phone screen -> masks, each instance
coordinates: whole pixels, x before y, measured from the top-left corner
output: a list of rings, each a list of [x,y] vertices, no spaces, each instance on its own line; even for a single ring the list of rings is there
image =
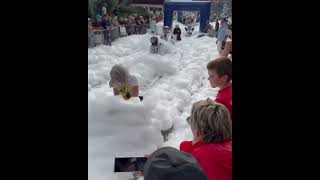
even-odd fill
[[[147,158],[145,157],[116,157],[115,160],[114,168],[114,172],[130,172],[139,171],[143,171],[144,166],[147,160]]]

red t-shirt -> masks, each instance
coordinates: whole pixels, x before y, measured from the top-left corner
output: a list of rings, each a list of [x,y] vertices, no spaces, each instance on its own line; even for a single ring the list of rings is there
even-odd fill
[[[232,118],[232,86],[229,86],[224,88],[220,90],[219,90],[217,95],[215,101],[220,103],[226,106],[230,113],[230,117]]]
[[[196,158],[199,163],[207,176],[207,180],[232,180],[232,141],[230,140],[223,143],[214,144],[214,143],[205,144],[202,140],[193,145],[191,141],[185,141],[180,144],[180,150],[191,154],[195,158]]]

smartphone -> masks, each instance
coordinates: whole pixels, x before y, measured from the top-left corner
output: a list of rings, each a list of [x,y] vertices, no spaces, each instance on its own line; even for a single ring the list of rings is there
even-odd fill
[[[114,172],[127,172],[142,171],[143,173],[144,166],[147,160],[147,158],[145,157],[116,157],[115,159],[114,168]]]

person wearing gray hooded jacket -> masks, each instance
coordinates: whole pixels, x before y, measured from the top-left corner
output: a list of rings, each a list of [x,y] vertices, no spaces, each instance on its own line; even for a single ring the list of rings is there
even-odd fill
[[[227,24],[228,23],[224,20],[221,21],[221,26],[219,30],[218,29],[217,42],[217,49],[220,55],[222,53],[223,49],[223,43],[225,43],[226,39],[227,39],[229,30]]]

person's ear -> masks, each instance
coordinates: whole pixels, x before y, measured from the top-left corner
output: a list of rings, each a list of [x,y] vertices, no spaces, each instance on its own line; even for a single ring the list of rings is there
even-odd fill
[[[227,82],[228,80],[228,75],[224,75],[222,76],[223,80],[223,81]]]

